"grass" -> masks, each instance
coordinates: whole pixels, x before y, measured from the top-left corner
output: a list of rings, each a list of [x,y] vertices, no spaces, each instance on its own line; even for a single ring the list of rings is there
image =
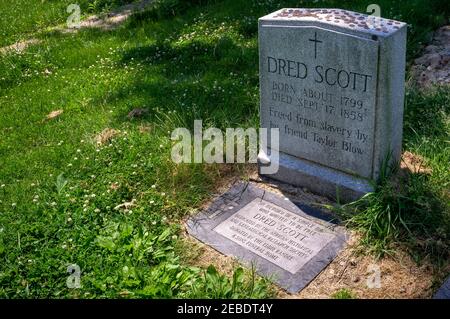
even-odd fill
[[[356,299],[356,297],[354,293],[350,290],[346,289],[341,289],[332,294],[331,298],[336,299]]]
[[[132,2],[135,0],[79,0],[75,1],[69,0],[60,0],[56,1],[48,0],[16,0],[12,1],[1,1],[0,4],[0,35],[0,47],[12,44],[18,41],[29,39],[34,34],[53,26],[65,23],[67,19],[73,12],[67,12],[68,6],[73,3],[80,5],[80,12],[82,16],[94,13],[102,12],[126,3]]]
[[[368,195],[355,202],[337,208],[347,218],[349,225],[359,230],[363,235],[362,243],[378,256],[391,253],[399,243],[407,246],[416,260],[427,258],[439,266],[447,266],[450,256],[450,211],[449,190],[450,172],[449,168],[450,158],[449,134],[450,130],[450,93],[448,89],[438,88],[427,92],[415,91],[411,87],[407,94],[404,128],[404,149],[422,157],[425,161],[422,165],[428,169],[417,172],[403,172],[393,171],[382,181],[375,192]]]
[[[119,28],[111,31],[85,30],[72,34],[44,32],[37,36],[43,41],[23,53],[3,56],[0,61],[0,218],[0,297],[5,298],[69,298],[130,297],[173,298],[196,297],[270,297],[272,293],[266,280],[256,278],[253,272],[236,269],[233,277],[229,278],[211,268],[201,270],[185,264],[178,249],[181,220],[204,201],[215,188],[215,182],[228,173],[213,165],[175,165],[170,159],[170,132],[177,127],[192,128],[194,119],[203,119],[203,125],[222,128],[258,126],[258,74],[256,18],[280,7],[295,6],[345,7],[364,12],[369,1],[323,1],[319,3],[291,1],[171,1],[158,1],[156,9],[137,14]],[[412,176],[403,184],[402,195],[384,186],[368,199],[357,203],[360,219],[353,219],[352,226],[365,232],[367,245],[385,250],[391,243],[422,241],[420,252],[446,260],[442,247],[448,247],[448,176],[449,150],[448,145],[449,91],[419,93],[415,88],[409,86],[405,119],[405,149],[423,156],[432,169],[432,174]],[[438,26],[449,13],[447,1],[415,1],[405,2],[379,1],[384,16],[405,20],[411,24],[407,55],[413,57],[430,30]],[[56,10],[30,9],[40,1],[2,2],[2,9],[17,13],[17,28],[7,27],[7,19],[0,22],[6,45],[48,26],[66,21],[65,2],[48,2]],[[67,288],[67,266],[77,264],[81,270],[81,289]],[[149,108],[148,114],[143,118],[127,119],[128,112],[137,107]],[[100,146],[95,138],[107,128],[118,132]],[[64,109],[60,116],[52,120],[45,120],[50,111]],[[114,208],[124,203],[134,203],[128,209]]]

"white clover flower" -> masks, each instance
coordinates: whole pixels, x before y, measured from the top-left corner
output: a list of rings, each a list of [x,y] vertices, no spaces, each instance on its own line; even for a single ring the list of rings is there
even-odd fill
[[[1,188],[5,187],[5,184],[3,184],[2,183]]]
[[[70,216],[67,220],[67,222],[71,223],[72,222],[72,218]]]
[[[80,153],[81,151],[81,149],[77,149],[77,151],[75,152]]]
[[[51,205],[52,206],[56,206],[58,204],[56,202],[52,202]]]
[[[18,204],[15,203],[10,204],[13,206],[11,207],[14,207]]]
[[[156,185],[154,184],[150,187],[154,189],[156,188]]]
[[[163,192],[162,191],[161,196],[165,196],[166,194],[167,193]]]
[[[154,204],[154,201],[152,200],[151,199],[150,204]]]
[[[150,224],[155,225],[158,223],[155,221],[154,221]]]
[[[96,208],[94,211],[94,212],[99,213],[100,211],[100,209]]]

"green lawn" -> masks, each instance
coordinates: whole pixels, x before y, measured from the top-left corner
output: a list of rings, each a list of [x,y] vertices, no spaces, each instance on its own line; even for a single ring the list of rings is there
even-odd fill
[[[70,4],[79,4],[82,16],[102,12],[126,3],[135,2],[135,0],[79,0],[75,1],[71,0],[13,0],[15,1],[2,0],[0,3],[0,46],[4,46],[12,44],[18,41],[29,39],[32,36],[43,31],[48,27],[52,27],[58,24],[64,24],[73,11],[67,13],[66,10]]]
[[[114,31],[84,30],[77,33],[37,32],[43,28],[65,21],[67,1],[22,0],[0,3],[0,9],[15,17],[12,24],[3,14],[0,19],[1,45],[7,45],[35,34],[43,41],[23,53],[0,57],[0,298],[12,298],[177,297],[268,297],[274,294],[265,280],[256,279],[251,272],[237,269],[233,278],[227,278],[210,267],[207,271],[191,267],[185,252],[190,250],[179,238],[180,221],[205,200],[225,173],[216,165],[175,165],[170,158],[171,145],[170,132],[177,127],[192,128],[194,119],[203,119],[204,126],[227,127],[258,126],[258,77],[257,18],[281,7],[296,6],[342,7],[364,12],[370,1],[289,1],[253,1],[159,0],[155,9],[138,14]],[[365,243],[379,253],[389,250],[392,244],[405,244],[418,259],[429,257],[439,266],[449,263],[450,223],[449,192],[450,170],[449,119],[450,91],[442,90],[419,93],[415,87],[408,87],[404,135],[404,148],[425,158],[433,173],[410,176],[400,192],[392,191],[389,183],[385,183],[368,201],[354,204],[361,216],[348,224],[365,234]],[[408,45],[408,61],[416,55],[428,32],[444,22],[450,11],[447,1],[386,1],[377,1],[382,9],[382,16],[406,21],[411,24]],[[66,284],[69,264],[77,264],[81,270],[81,289],[69,289]],[[100,146],[94,139],[106,128],[117,129],[117,134]],[[142,119],[127,119],[128,112],[137,107],[149,108],[149,113]],[[47,113],[63,108],[63,114],[53,120],[45,120]],[[133,201],[134,205],[128,211],[114,208],[120,203]],[[96,1],[97,5],[90,10],[97,11],[112,1]],[[81,1],[85,9],[94,1]],[[232,169],[238,175],[240,166]]]

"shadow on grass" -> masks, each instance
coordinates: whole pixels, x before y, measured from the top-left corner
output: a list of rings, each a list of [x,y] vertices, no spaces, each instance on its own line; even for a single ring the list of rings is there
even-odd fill
[[[442,87],[433,88],[426,91],[422,91],[415,87],[408,88],[405,105],[404,124],[404,139],[406,144],[413,144],[417,143],[421,140],[428,139],[432,144],[434,141],[437,147],[441,147],[438,142],[448,138],[448,117],[450,113],[450,95],[448,88]]]
[[[258,101],[257,52],[255,47],[242,47],[229,37],[225,36],[213,43],[205,43],[201,41],[193,41],[183,45],[176,46],[171,43],[160,42],[150,45],[132,48],[123,53],[122,64],[141,63],[141,70],[145,75],[134,79],[126,86],[114,92],[108,96],[107,102],[129,104],[128,109],[123,109],[117,120],[125,120],[128,112],[137,107],[145,107],[149,109],[147,120],[160,120],[175,110],[179,114],[176,118],[176,125],[189,128],[193,128],[194,119],[204,119],[206,125],[212,125],[223,128],[235,125],[241,126],[249,120],[255,122],[258,112]],[[134,105],[127,100],[131,95],[135,101],[143,105]]]

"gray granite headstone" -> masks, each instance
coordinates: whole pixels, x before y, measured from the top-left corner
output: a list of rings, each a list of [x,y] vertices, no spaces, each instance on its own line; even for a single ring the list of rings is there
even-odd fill
[[[187,223],[188,232],[198,239],[225,254],[236,257],[246,264],[255,266],[259,273],[268,277],[290,292],[297,292],[302,289],[330,263],[344,246],[347,239],[347,235],[342,228],[333,223],[328,216],[307,206],[295,203],[286,198],[264,190],[251,184],[239,183],[217,199],[207,210],[190,219]]]
[[[338,9],[282,9],[259,19],[260,93],[260,108],[261,128],[279,128],[280,138],[280,169],[270,177],[298,186],[306,187],[317,193],[335,198],[338,194],[345,201],[353,200],[373,190],[373,181],[378,179],[384,162],[388,159],[391,163],[398,162],[401,154],[406,41],[406,23]],[[272,146],[269,139],[269,153],[261,155],[260,165],[267,165]]]

